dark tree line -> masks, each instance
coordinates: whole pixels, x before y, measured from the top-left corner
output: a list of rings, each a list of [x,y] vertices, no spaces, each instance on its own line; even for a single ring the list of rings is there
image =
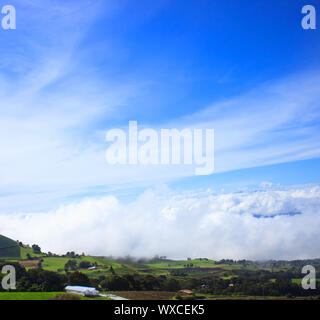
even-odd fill
[[[86,275],[78,271],[67,274],[60,274],[52,271],[48,271],[44,270],[40,267],[27,270],[19,265],[18,263],[9,263],[14,266],[16,271],[16,292],[56,292],[62,291],[68,285],[79,285],[88,286],[93,284]],[[0,266],[0,271],[3,266],[8,263],[2,263]],[[0,287],[0,291],[4,291],[1,285]],[[0,281],[2,276],[0,275]]]

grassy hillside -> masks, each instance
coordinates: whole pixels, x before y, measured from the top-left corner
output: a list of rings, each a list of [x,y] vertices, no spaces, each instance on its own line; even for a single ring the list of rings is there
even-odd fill
[[[34,253],[33,249],[30,247],[26,245],[22,245],[24,246],[20,248],[20,258],[23,259],[27,259],[27,255],[28,253],[31,257],[35,258],[39,258],[43,256],[43,254],[38,254]]]
[[[134,274],[149,275],[158,276],[162,275],[169,276],[173,274],[178,277],[183,277],[186,275],[193,276],[201,276],[209,274],[219,276],[226,279],[238,276],[233,271],[240,270],[238,271],[255,269],[252,266],[246,267],[239,265],[216,264],[216,262],[212,260],[195,259],[191,260],[171,260],[167,259],[163,260],[154,260],[142,262],[114,260],[109,258],[104,257],[84,256],[73,258],[63,256],[57,257],[48,257],[42,256],[42,267],[44,270],[55,271],[59,273],[65,273],[64,268],[65,264],[70,260],[74,261],[79,265],[81,261],[87,261],[98,264],[101,267],[95,270],[81,269],[79,270],[91,278],[99,279],[102,275],[107,277],[111,275],[111,265],[113,270],[117,275]]]
[[[0,235],[0,259],[9,258],[20,258],[21,253],[20,248],[17,242],[4,236]]]

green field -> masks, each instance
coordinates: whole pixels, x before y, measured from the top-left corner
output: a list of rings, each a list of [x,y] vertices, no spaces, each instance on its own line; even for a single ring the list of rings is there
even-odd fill
[[[23,259],[27,259],[27,254],[28,254],[32,257],[41,257],[44,255],[42,254],[38,254],[34,253],[32,248],[28,246],[22,246],[24,247],[20,247],[20,258]]]
[[[81,256],[74,258],[63,256],[48,257],[44,255],[33,256],[43,260],[42,265],[43,270],[54,271],[60,273],[65,273],[65,264],[70,260],[76,261],[78,265],[82,261],[88,261],[92,264],[95,263],[101,267],[95,270],[81,269],[79,270],[90,278],[98,278],[102,276],[111,276],[110,266],[117,275],[133,274],[150,275],[157,276],[164,275],[169,276],[173,273],[177,272],[177,277],[179,277],[179,273],[190,276],[197,277],[204,275],[210,274],[218,276],[222,279],[231,279],[234,277],[238,277],[238,273],[247,271],[254,272],[258,272],[262,270],[271,270],[267,268],[258,267],[253,265],[245,266],[238,264],[219,264],[212,260],[197,259],[187,260],[176,260],[158,259],[142,262],[127,261],[123,262],[118,260],[112,260],[104,257],[86,256]],[[288,268],[285,267],[281,268],[277,268],[277,271],[281,270],[285,270]]]
[[[102,272],[106,272],[110,269],[111,265],[113,269],[120,271],[125,268],[118,263],[107,259],[102,257],[85,256],[77,258],[63,257],[43,257],[42,267],[44,270],[60,272],[64,272],[64,267],[66,263],[70,260],[75,260],[78,264],[82,261],[88,261],[93,264],[93,263],[97,263],[99,265],[105,268],[101,269],[90,271],[86,269],[81,269],[81,272],[91,275],[98,274]]]
[[[60,292],[0,292],[0,300],[49,300],[58,294],[69,295],[68,293]],[[110,299],[103,297],[98,297],[92,298],[80,296],[78,297],[82,300],[110,300]]]
[[[216,266],[214,261],[212,260],[207,260],[194,259],[190,260],[170,260],[158,261],[150,263],[145,264],[153,268],[186,268],[188,264],[190,267],[191,263],[193,268],[198,267],[208,268]]]
[[[76,261],[78,265],[82,261],[88,261],[92,264],[96,263],[100,267],[96,270],[80,269],[80,271],[91,278],[98,278],[102,276],[111,276],[111,265],[116,275],[135,274],[159,276],[164,275],[168,276],[173,272],[182,272],[189,275],[195,276],[212,272],[216,273],[221,273],[221,277],[227,278],[233,276],[231,271],[241,269],[244,267],[240,265],[233,266],[222,264],[217,264],[212,260],[202,260],[198,259],[188,260],[160,260],[160,259],[143,262],[126,261],[112,260],[104,257],[86,256],[81,256],[74,258],[63,256],[58,256],[50,257],[43,255],[32,254],[32,249],[27,247],[23,247],[20,261],[23,263],[27,261],[26,256],[27,252],[35,259],[42,259],[42,268],[45,270],[58,272],[59,274],[65,273],[65,264],[70,260]],[[31,267],[27,267],[28,270]]]

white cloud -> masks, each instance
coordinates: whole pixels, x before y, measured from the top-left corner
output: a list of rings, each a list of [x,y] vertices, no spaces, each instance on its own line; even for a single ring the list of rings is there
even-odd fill
[[[1,215],[0,233],[16,238],[30,244],[39,243],[43,249],[61,253],[72,250],[100,255],[118,255],[151,256],[159,254],[176,258],[205,256],[210,258],[289,259],[318,257],[320,248],[320,185],[285,188],[271,189],[239,193],[215,194],[211,192],[175,194],[166,189],[146,192],[136,200],[128,204],[121,203],[114,197],[90,198],[62,206],[57,210],[39,214],[25,214]]]
[[[81,46],[81,42],[101,12],[116,10],[109,2],[97,1],[72,1],[62,5],[58,0],[34,1],[19,1],[24,11],[19,20],[20,27],[14,38],[1,37],[0,76],[0,148],[1,152],[0,165],[0,212],[40,210],[53,207],[63,202],[65,197],[79,193],[96,186],[148,186],[194,175],[194,168],[182,166],[115,166],[108,166],[105,160],[106,143],[104,131],[112,127],[114,117],[122,118],[121,106],[129,104],[131,98],[138,94],[142,95],[144,86],[154,79],[139,79],[128,70],[121,70],[117,81],[104,70],[97,71],[90,63],[98,45],[104,46],[102,51],[111,61],[118,51],[109,44],[92,44],[93,48]],[[215,170],[219,172],[296,160],[320,157],[319,121],[320,81],[317,73],[307,73],[264,84],[248,93],[216,103],[195,114],[190,114],[165,123],[157,123],[155,128],[214,128],[216,133],[215,146]],[[129,106],[141,115],[140,106]],[[130,118],[147,128],[148,124]],[[128,126],[126,120],[120,124]]]

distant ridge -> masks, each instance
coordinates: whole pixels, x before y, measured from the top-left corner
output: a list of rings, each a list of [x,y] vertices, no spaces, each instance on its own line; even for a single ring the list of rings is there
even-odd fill
[[[0,259],[7,258],[20,258],[21,252],[19,245],[16,241],[13,240],[2,235],[0,235]]]

